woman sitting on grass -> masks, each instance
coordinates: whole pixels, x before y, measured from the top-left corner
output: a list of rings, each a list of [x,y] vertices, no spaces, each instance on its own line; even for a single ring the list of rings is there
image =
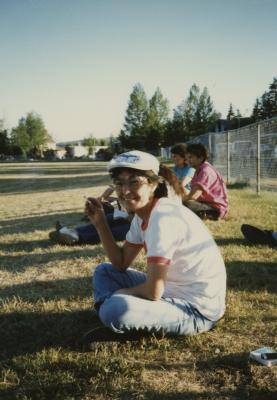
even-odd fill
[[[184,189],[186,193],[190,191],[191,185],[191,181],[194,175],[195,171],[196,170],[188,165],[186,160],[187,156],[187,145],[182,143],[177,143],[171,148],[172,160],[174,164],[173,171],[176,175],[181,185]]]
[[[97,266],[93,278],[94,306],[102,323],[97,326],[84,337],[85,348],[96,341],[127,339],[135,333],[155,333],[179,336],[196,334],[210,330],[223,315],[225,307],[226,273],[222,257],[216,244],[207,228],[199,218],[180,203],[167,197],[168,193],[167,186],[168,182],[179,193],[179,184],[175,176],[168,168],[160,166],[158,160],[152,155],[138,151],[129,151],[113,158],[108,166],[119,201],[128,212],[133,212],[134,216],[123,246],[119,246],[115,241],[106,220],[101,202],[93,197],[86,202],[86,212],[97,231],[111,263],[105,262]],[[143,248],[146,253],[146,272],[134,270],[130,266]],[[168,176],[165,181],[163,175]]]
[[[222,177],[219,173],[207,160],[208,156],[206,148],[201,144],[192,144],[187,147],[187,159],[190,166],[196,170],[191,182],[191,189],[189,193],[184,196],[184,204],[201,218],[207,218],[215,220],[223,218],[227,215],[228,207],[228,200],[226,187]]]

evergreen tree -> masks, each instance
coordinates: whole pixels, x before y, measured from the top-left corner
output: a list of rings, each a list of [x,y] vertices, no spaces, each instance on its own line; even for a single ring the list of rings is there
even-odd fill
[[[180,106],[179,105],[175,111],[174,109],[173,123],[178,129],[178,136],[183,135],[183,141],[187,140],[188,137],[195,136],[208,132],[211,126],[215,124],[220,115],[215,112],[210,96],[206,87],[205,87],[201,94],[199,87],[194,83],[190,89],[189,94],[185,101],[182,102]]]
[[[257,98],[254,106],[252,111],[251,118],[252,121],[255,122],[259,121],[263,119],[263,111],[261,102],[259,98]]]
[[[132,148],[132,146],[130,140],[130,136],[125,133],[124,130],[121,130],[119,135],[118,138],[119,145],[119,149],[118,153],[119,153],[123,152]]]
[[[272,83],[271,83],[269,87],[269,91],[264,93],[262,97],[262,105],[264,118],[271,118],[275,116],[277,116],[277,78],[274,78]]]
[[[271,118],[277,116],[277,77],[273,77],[273,81],[269,86],[269,91],[264,92],[264,94],[259,98],[261,99],[256,99],[256,101],[253,108],[251,117],[254,122],[257,121],[264,119]]]
[[[228,121],[232,120],[233,119],[235,114],[234,115],[233,106],[231,102],[229,108],[227,115],[227,117],[226,117]]]
[[[175,109],[174,112],[173,119],[168,121],[166,125],[164,134],[163,145],[165,147],[171,146],[179,142],[183,142],[187,141],[186,132],[183,119],[177,114]]]
[[[167,99],[163,97],[161,90],[158,87],[157,89],[152,97],[149,102],[149,109],[146,120],[146,125],[154,127],[161,127],[165,125],[167,123],[169,115],[169,106],[168,101]]]
[[[195,131],[195,135],[199,135],[203,133],[208,132],[211,128],[216,122],[220,115],[214,111],[212,102],[210,96],[206,87],[205,87],[200,95],[195,114],[194,121],[194,129],[192,129],[192,132]]]
[[[125,135],[129,136],[128,145],[130,148],[143,149],[145,141],[145,125],[148,113],[148,103],[145,92],[141,84],[137,83],[134,87],[129,100],[125,118],[124,131]],[[121,134],[120,138],[123,139]],[[122,142],[122,147],[124,147],[123,144]]]
[[[145,141],[145,148],[148,150],[152,150],[156,149],[160,147],[163,141],[164,134],[169,117],[169,109],[168,100],[163,97],[161,90],[158,87],[157,89],[152,97],[149,102],[149,109],[145,123],[146,130],[145,133],[146,138]]]
[[[194,136],[196,134],[195,130],[196,120],[196,115],[198,111],[199,99],[200,95],[200,91],[199,87],[195,84],[194,83],[190,89],[189,94],[187,98],[183,103],[180,108],[181,109],[183,110],[183,117],[186,133],[188,135]]]
[[[236,113],[233,119],[234,120],[236,121],[236,125],[235,128],[237,129],[241,127],[241,121],[242,117],[241,113],[239,109],[238,110],[237,108]]]

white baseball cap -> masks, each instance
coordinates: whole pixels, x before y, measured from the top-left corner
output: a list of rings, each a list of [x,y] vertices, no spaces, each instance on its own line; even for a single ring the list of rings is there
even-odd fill
[[[117,168],[129,168],[146,171],[151,169],[154,173],[154,174],[158,175],[159,169],[159,163],[158,159],[154,156],[148,153],[136,150],[126,152],[119,155],[113,157],[113,159],[109,162],[108,167],[108,171]]]

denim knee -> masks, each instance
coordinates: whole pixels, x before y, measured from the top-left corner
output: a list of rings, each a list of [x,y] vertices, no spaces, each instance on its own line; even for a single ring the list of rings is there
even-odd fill
[[[126,325],[125,317],[127,312],[129,308],[126,300],[125,295],[114,295],[105,301],[101,306],[99,312],[99,316],[103,324],[108,327],[118,332],[122,332],[122,327]]]
[[[97,282],[101,282],[104,277],[104,280],[107,273],[107,271],[111,271],[113,269],[112,264],[108,263],[102,263],[98,265],[93,273],[92,279],[93,287],[99,283]]]

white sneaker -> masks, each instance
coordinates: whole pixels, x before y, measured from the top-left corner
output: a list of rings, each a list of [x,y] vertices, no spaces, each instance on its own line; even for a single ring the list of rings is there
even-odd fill
[[[78,242],[79,240],[79,236],[76,230],[75,229],[71,229],[66,227],[62,227],[59,231],[58,234],[59,238],[59,242],[65,244],[73,244]]]

